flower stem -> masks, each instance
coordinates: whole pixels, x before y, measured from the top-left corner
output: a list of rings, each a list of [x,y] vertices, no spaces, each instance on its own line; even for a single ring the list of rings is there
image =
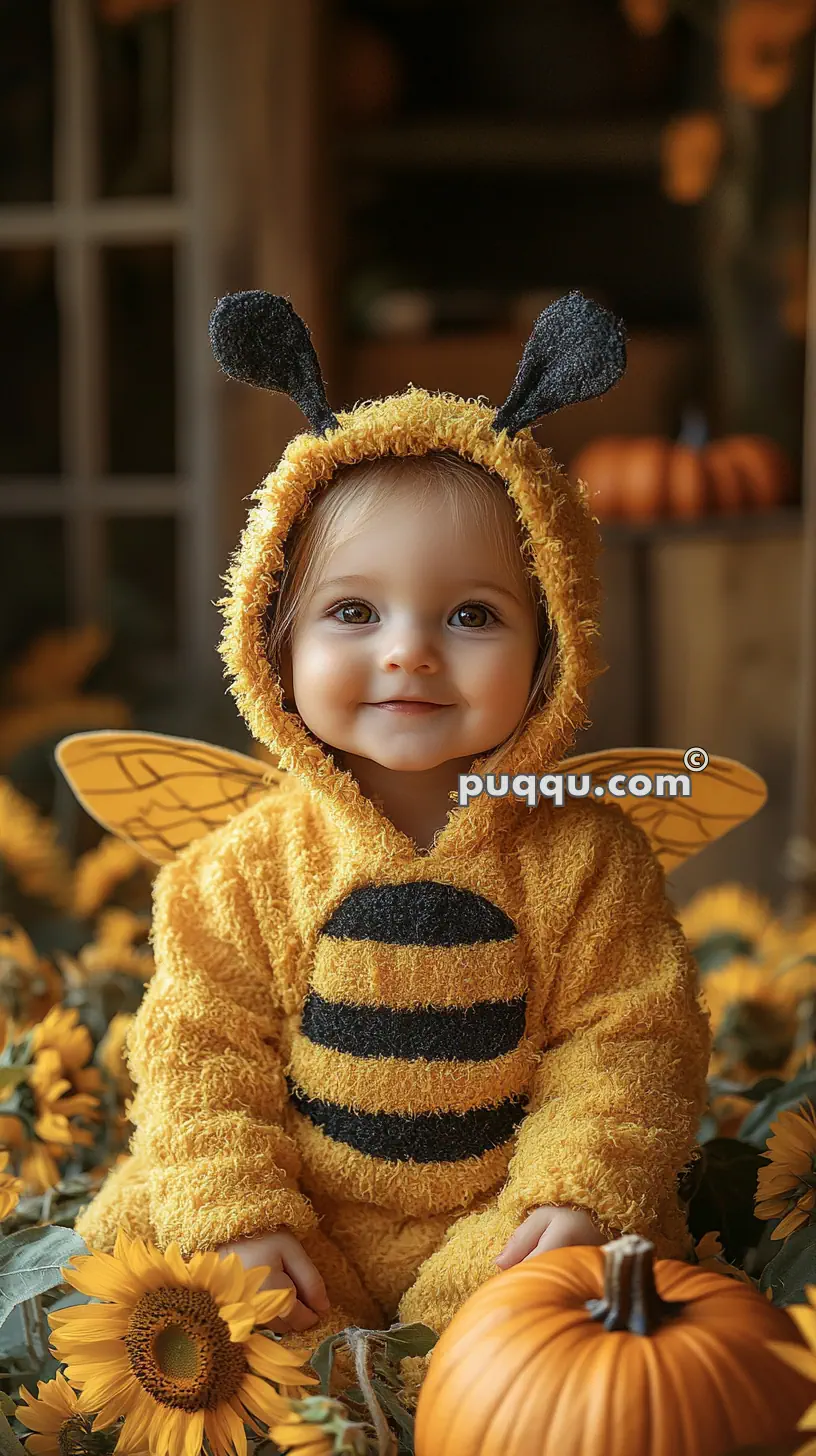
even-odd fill
[[[395,1456],[397,1443],[390,1429],[369,1377],[368,1366],[368,1344],[367,1337],[370,1332],[351,1326],[344,1332],[354,1358],[355,1370],[359,1385],[371,1414],[377,1438],[377,1456]]]
[[[33,1366],[37,1369],[42,1362],[44,1354],[38,1347],[38,1342],[35,1335],[34,1322],[30,1300],[22,1300],[20,1306],[24,1331],[24,1337],[27,1351]]]

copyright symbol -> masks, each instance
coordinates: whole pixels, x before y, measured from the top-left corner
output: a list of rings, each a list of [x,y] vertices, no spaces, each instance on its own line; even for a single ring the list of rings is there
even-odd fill
[[[683,759],[684,765],[690,772],[702,772],[708,765],[710,760],[708,754],[703,748],[693,747],[685,751]]]

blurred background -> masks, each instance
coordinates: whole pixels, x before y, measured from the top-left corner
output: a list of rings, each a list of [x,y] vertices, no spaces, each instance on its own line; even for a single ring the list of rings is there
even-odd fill
[[[211,359],[206,324],[216,297],[235,288],[285,293],[311,327],[334,408],[415,385],[503,401],[535,317],[556,296],[577,287],[621,314],[630,330],[630,371],[611,396],[545,420],[537,435],[590,487],[603,532],[605,675],[598,681],[578,751],[631,745],[703,748],[743,760],[767,779],[770,801],[757,817],[676,871],[669,886],[679,902],[715,880],[741,880],[782,908],[793,887],[816,883],[802,800],[815,688],[809,664],[803,457],[815,0],[360,0],[0,0],[0,314],[7,343],[0,357],[0,779],[0,908],[33,924],[41,948],[77,949],[86,933],[42,886],[99,848],[102,831],[76,806],[53,766],[53,744],[75,729],[133,726],[250,750],[215,654],[221,576],[245,518],[248,496],[304,421],[291,401],[226,382]],[[140,886],[142,909],[149,880],[137,857],[100,871],[83,914]]]

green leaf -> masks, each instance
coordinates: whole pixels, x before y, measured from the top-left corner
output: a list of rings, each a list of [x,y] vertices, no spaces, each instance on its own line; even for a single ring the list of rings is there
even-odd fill
[[[33,1028],[22,1037],[7,1043],[0,1054],[0,1067],[19,1066],[27,1065],[31,1061],[33,1048]]]
[[[778,1119],[780,1112],[794,1109],[809,1098],[816,1104],[816,1067],[806,1066],[790,1081],[782,1084],[759,1102],[754,1110],[748,1114],[738,1129],[739,1140],[764,1150],[771,1130],[771,1124]]]
[[[796,1230],[781,1244],[779,1253],[767,1263],[760,1278],[760,1291],[771,1290],[774,1304],[781,1306],[807,1303],[804,1286],[816,1283],[816,1225],[809,1224]]]
[[[28,1067],[6,1067],[0,1066],[0,1090],[16,1087],[27,1080],[28,1074]]]
[[[755,951],[755,941],[735,931],[716,931],[705,937],[691,948],[694,957],[703,976],[723,967],[737,956],[752,959]]]
[[[412,1438],[414,1434],[414,1419],[410,1412],[399,1403],[394,1392],[386,1383],[379,1379],[372,1378],[372,1387],[384,1407],[390,1414],[402,1432]]]
[[[389,1331],[383,1333],[382,1337],[391,1359],[399,1361],[409,1356],[423,1356],[431,1350],[439,1339],[437,1332],[421,1323],[414,1323],[409,1325],[396,1325]]]
[[[61,1270],[76,1254],[87,1254],[88,1250],[83,1240],[71,1229],[48,1225],[19,1231],[0,1240],[0,1329],[16,1305],[64,1282]]]
[[[320,1380],[320,1390],[323,1395],[330,1395],[330,1380],[335,1348],[344,1343],[344,1335],[340,1333],[326,1338],[309,1358],[309,1362]]]
[[[16,1405],[13,1399],[4,1392],[0,1392],[0,1409],[5,1416],[9,1420],[13,1419],[16,1411]]]

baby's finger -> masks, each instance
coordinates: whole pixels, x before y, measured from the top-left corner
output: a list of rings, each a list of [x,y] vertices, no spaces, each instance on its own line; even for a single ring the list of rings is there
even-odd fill
[[[533,1251],[542,1235],[540,1227],[536,1229],[528,1222],[516,1229],[494,1262],[502,1269],[510,1267],[523,1260]]]
[[[284,1267],[295,1283],[299,1295],[312,1309],[326,1311],[331,1307],[323,1279],[313,1262],[299,1244],[283,1254],[282,1259]]]
[[[525,1257],[531,1257],[550,1250],[570,1246],[580,1246],[585,1243],[580,1230],[569,1230],[565,1233],[563,1228],[559,1230],[557,1226],[552,1226],[540,1237],[530,1255]]]
[[[299,1332],[309,1328],[318,1322],[318,1316],[298,1299],[289,1314],[284,1317],[277,1317],[266,1326],[274,1333],[283,1334],[291,1332]]]

